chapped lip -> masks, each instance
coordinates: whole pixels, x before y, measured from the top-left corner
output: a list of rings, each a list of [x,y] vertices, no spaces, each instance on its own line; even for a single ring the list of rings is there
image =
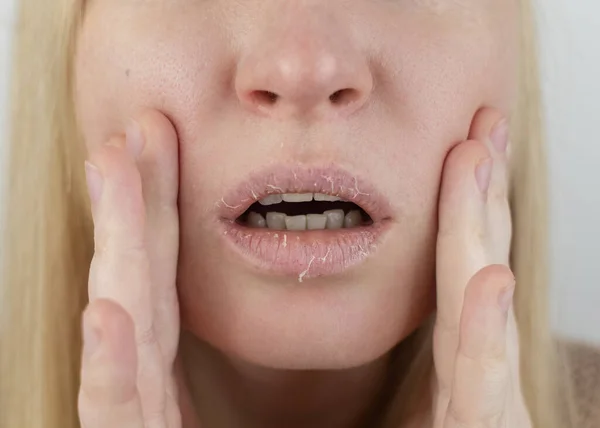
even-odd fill
[[[276,165],[261,171],[250,174],[237,186],[216,203],[217,213],[221,220],[235,220],[247,210],[256,202],[269,195],[288,193],[320,193],[338,197],[345,201],[354,203],[364,210],[371,218],[374,224],[383,221],[391,219],[391,208],[388,200],[381,196],[375,187],[366,180],[335,165],[324,167],[309,167],[297,165]]]
[[[393,223],[389,202],[379,194],[374,186],[365,180],[336,166],[314,167],[279,165],[251,175],[216,204],[220,233],[226,245],[247,262],[262,272],[295,277],[300,283],[308,279],[340,273],[365,261],[377,251],[381,238]],[[315,230],[297,231],[247,227],[236,221],[253,203],[269,195],[283,193],[321,193],[339,197],[344,200],[355,203],[371,217],[372,224],[332,230]]]

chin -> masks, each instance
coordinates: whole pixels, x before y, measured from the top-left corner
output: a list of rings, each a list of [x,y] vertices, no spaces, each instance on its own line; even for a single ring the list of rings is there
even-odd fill
[[[308,278],[300,282],[295,274],[276,274],[246,262],[243,257],[232,252],[225,243],[209,245],[210,236],[197,240],[207,245],[195,245],[191,239],[184,239],[181,253],[178,286],[180,297],[182,325],[197,338],[206,342],[227,356],[260,366],[278,369],[342,369],[360,366],[378,359],[417,329],[431,313],[435,305],[434,258],[430,251],[418,252],[394,238],[393,225],[387,238],[379,242],[377,250],[363,261],[341,272]]]

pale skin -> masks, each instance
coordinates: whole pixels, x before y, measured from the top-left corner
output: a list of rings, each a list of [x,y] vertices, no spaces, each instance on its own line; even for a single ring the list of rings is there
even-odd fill
[[[492,129],[509,114],[515,102],[518,51],[517,0],[364,1],[360,0],[134,1],[100,0],[87,2],[75,60],[76,107],[90,162],[104,184],[91,186],[97,248],[90,276],[90,304],[83,325],[101,330],[102,341],[97,354],[84,358],[80,412],[85,428],[143,426],[203,428],[353,428],[374,409],[388,375],[390,352],[437,310],[435,337],[436,379],[432,379],[434,404],[412,426],[429,427],[490,425],[528,428],[529,424],[519,390],[516,333],[512,311],[502,312],[496,304],[499,291],[513,286],[507,260],[511,229],[505,194],[506,152],[491,145]],[[226,204],[227,191],[245,184],[249,174],[271,164],[319,167],[335,164],[371,183],[389,207],[389,230],[366,261],[338,274],[312,277],[299,284],[297,275],[273,275],[252,265],[225,246],[215,209]],[[489,155],[494,161],[489,189],[483,193],[476,184],[475,167]],[[141,126],[138,134],[122,135],[131,117]]]
[[[79,405],[82,424],[85,428],[128,427],[202,427],[188,391],[174,366],[179,325],[175,284],[178,240],[177,202],[177,136],[168,120],[158,112],[150,111],[138,117],[141,134],[116,137],[92,153],[88,171],[95,227],[96,250],[90,276],[90,304],[84,315],[85,344]],[[437,315],[434,333],[434,405],[429,420],[414,421],[414,425],[444,428],[464,427],[527,428],[531,426],[520,388],[518,354],[518,335],[512,307],[515,280],[507,265],[511,230],[509,208],[506,196],[506,133],[495,127],[502,115],[491,109],[483,109],[475,116],[468,140],[456,145],[446,160],[441,188],[439,229],[437,243]],[[168,176],[170,180],[155,180],[157,169]],[[248,426],[261,426],[258,421],[248,421]]]

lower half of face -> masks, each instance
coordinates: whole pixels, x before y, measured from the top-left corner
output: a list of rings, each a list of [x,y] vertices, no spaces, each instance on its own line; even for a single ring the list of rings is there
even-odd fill
[[[102,144],[141,108],[156,108],[168,116],[176,127],[180,146],[180,218],[181,240],[178,283],[183,325],[224,352],[264,366],[295,368],[338,368],[355,366],[378,358],[413,331],[433,311],[435,296],[435,250],[437,226],[437,201],[443,164],[448,151],[467,136],[474,113],[483,105],[509,112],[515,96],[517,57],[516,0],[405,2],[338,1],[318,2],[272,1],[224,2],[125,2],[106,0],[89,3],[79,40],[76,62],[78,116],[88,147]]]

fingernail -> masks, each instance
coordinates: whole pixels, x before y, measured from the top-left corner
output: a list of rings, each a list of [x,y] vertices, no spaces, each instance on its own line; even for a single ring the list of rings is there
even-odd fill
[[[83,354],[85,358],[89,358],[99,349],[101,342],[101,335],[99,330],[91,326],[89,321],[84,320],[83,325]]]
[[[85,161],[85,166],[86,180],[89,194],[92,205],[96,205],[101,195],[103,186],[103,179],[102,175],[97,167],[88,161]]]
[[[141,154],[144,148],[145,142],[141,127],[137,121],[131,120],[129,124],[126,129],[126,146],[128,151],[135,161],[137,160]]]
[[[490,134],[490,138],[492,143],[494,147],[498,153],[503,153],[506,151],[508,144],[509,131],[509,127],[508,120],[504,118],[494,126]]]
[[[491,177],[492,170],[492,166],[493,162],[491,158],[485,158],[478,163],[475,170],[475,177],[479,188],[482,193],[486,194],[489,188]]]
[[[499,295],[498,300],[499,307],[504,311],[502,312],[508,312],[513,300],[514,293],[515,287],[512,283],[510,286],[502,290]]]

